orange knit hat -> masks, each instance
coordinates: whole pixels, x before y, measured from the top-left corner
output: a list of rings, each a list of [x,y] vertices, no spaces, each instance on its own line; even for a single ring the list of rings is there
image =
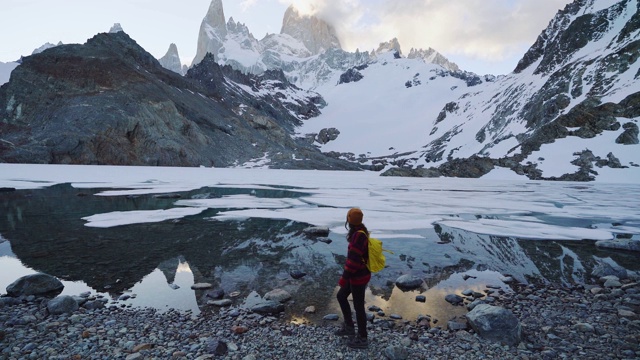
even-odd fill
[[[347,216],[347,222],[352,225],[360,225],[362,224],[363,216],[363,212],[358,208],[353,208],[348,211]]]

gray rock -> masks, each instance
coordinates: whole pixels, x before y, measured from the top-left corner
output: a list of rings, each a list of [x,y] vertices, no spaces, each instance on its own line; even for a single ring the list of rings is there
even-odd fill
[[[303,233],[307,235],[321,237],[326,237],[329,235],[330,229],[327,227],[309,227],[305,229],[304,228]]]
[[[486,301],[484,300],[478,299],[474,300],[474,301],[467,305],[467,309],[470,311],[474,309],[477,306],[481,304],[486,304]]]
[[[274,314],[279,313],[284,311],[284,305],[278,301],[270,300],[255,305],[251,307],[251,311],[261,314]]]
[[[15,281],[6,288],[7,294],[14,297],[33,295],[43,295],[59,293],[63,290],[64,286],[57,278],[42,273],[35,274],[24,276]]]
[[[449,294],[445,296],[445,300],[450,303],[454,305],[456,305],[461,304],[464,300],[465,299],[459,296],[460,295],[453,294]]]
[[[293,270],[288,274],[294,279],[299,279],[307,275],[306,273],[298,270]]]
[[[337,321],[339,319],[339,315],[337,314],[328,314],[323,317],[323,320],[333,321]]]
[[[423,282],[423,280],[415,276],[406,274],[401,276],[396,280],[396,286],[402,290],[410,290],[418,288],[422,286]]]
[[[21,300],[16,298],[8,297],[0,297],[0,307],[6,306],[10,306],[17,305],[21,303]]]
[[[291,294],[286,291],[282,289],[275,289],[265,294],[264,299],[267,300],[271,300],[283,303],[291,299]]]
[[[103,301],[95,300],[93,301],[88,301],[82,305],[85,308],[89,310],[92,310],[101,309],[105,307],[105,303]]]
[[[573,326],[573,327],[576,331],[586,333],[594,333],[595,331],[594,327],[590,324],[586,323],[578,323]]]
[[[206,297],[209,298],[213,299],[218,300],[223,298],[225,293],[223,289],[213,289],[215,290],[206,291],[205,294]]]
[[[333,128],[326,128],[321,130],[317,136],[317,141],[321,144],[325,144],[331,141],[336,140],[340,133],[339,129]]]
[[[606,288],[618,288],[622,286],[621,282],[615,279],[607,279],[604,284],[603,286]]]
[[[390,360],[403,360],[408,359],[409,354],[406,348],[402,346],[388,346],[384,351],[383,353],[386,358]]]
[[[521,340],[522,334],[521,326],[519,320],[514,316],[512,312],[506,309],[499,307],[483,304],[481,304],[465,315],[472,329],[481,337],[492,341],[514,346],[518,344]]]
[[[223,299],[219,300],[212,300],[207,302],[208,305],[211,305],[221,307],[230,306],[232,303],[233,302],[229,299]]]
[[[592,269],[591,275],[594,277],[599,278],[611,275],[618,277],[620,279],[624,279],[628,278],[627,270],[617,265],[612,265],[605,262],[601,262]]]
[[[191,286],[191,289],[196,290],[203,290],[210,289],[214,286],[212,284],[208,283],[196,283]]]
[[[422,302],[422,303],[426,302],[426,296],[422,295],[417,295],[415,299],[416,302]]]
[[[206,346],[207,351],[211,354],[221,356],[225,355],[228,351],[228,347],[226,343],[223,341],[218,339],[214,339],[209,341]]]
[[[628,239],[616,239],[612,240],[601,240],[596,242],[595,245],[599,247],[623,250],[634,251],[640,251],[640,240]]]
[[[447,324],[447,328],[452,331],[464,330],[467,329],[468,324],[456,321],[448,321]]]
[[[47,309],[51,315],[57,315],[67,313],[71,313],[75,311],[80,307],[73,297],[66,295],[62,295],[50,300],[47,304]]]

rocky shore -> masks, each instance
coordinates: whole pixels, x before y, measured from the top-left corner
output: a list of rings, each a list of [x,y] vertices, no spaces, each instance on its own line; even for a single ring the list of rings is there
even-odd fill
[[[135,309],[120,305],[94,306],[81,306],[73,311],[53,316],[49,299],[35,296],[0,297],[0,359],[236,359],[240,360],[263,359],[555,359],[640,359],[640,285],[637,278],[607,276],[598,278],[592,285],[561,286],[550,284],[539,285],[511,283],[512,292],[493,292],[489,287],[484,296],[459,294],[464,301],[460,306],[469,306],[474,302],[488,302],[513,313],[520,323],[522,334],[519,344],[510,346],[481,337],[464,319],[452,319],[446,328],[440,323],[432,323],[428,313],[418,319],[396,319],[374,315],[369,325],[369,349],[353,350],[346,347],[346,340],[332,334],[341,324],[337,321],[326,321],[314,324],[291,322],[282,315],[262,315],[238,308],[207,309],[197,315],[172,310],[161,312],[151,309]],[[92,295],[85,295],[89,304]]]

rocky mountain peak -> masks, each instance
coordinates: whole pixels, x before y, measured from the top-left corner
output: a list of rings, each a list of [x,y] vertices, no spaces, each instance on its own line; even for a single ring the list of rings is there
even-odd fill
[[[40,47],[33,50],[32,55],[34,55],[42,52],[48,49],[58,46],[63,45],[63,43],[62,42],[58,42],[58,44],[54,44],[47,42],[41,46]]]
[[[163,57],[158,60],[163,67],[167,69],[175,72],[181,75],[184,75],[183,68],[179,55],[177,47],[173,42],[169,47],[168,51]]]
[[[229,33],[233,33],[245,36],[245,37],[253,39],[254,37],[253,35],[245,24],[239,22],[235,22],[233,18],[234,17],[230,17],[226,25],[227,31]]]
[[[407,57],[409,59],[421,59],[426,63],[430,63],[442,66],[446,69],[452,71],[460,71],[458,65],[450,61],[445,57],[441,54],[435,50],[429,47],[428,49],[417,49],[411,48],[411,49]]]
[[[380,43],[378,49],[374,53],[378,54],[384,53],[390,51],[396,52],[399,54],[397,55],[402,55],[401,47],[399,42],[397,38],[393,38],[393,39],[387,42],[384,42]]]
[[[223,46],[224,40],[227,34],[227,30],[222,0],[212,0],[207,13],[203,19],[199,32],[196,56],[193,61],[193,64],[197,64],[204,58],[207,53],[211,53],[217,56],[218,52]]]
[[[332,48],[341,49],[341,45],[334,28],[326,22],[314,16],[305,15],[301,15],[297,9],[292,5],[286,11],[283,20],[281,34],[286,34],[300,41],[314,54],[318,54]]]
[[[123,29],[120,23],[115,23],[110,29],[109,33],[113,33],[122,32],[123,30]]]

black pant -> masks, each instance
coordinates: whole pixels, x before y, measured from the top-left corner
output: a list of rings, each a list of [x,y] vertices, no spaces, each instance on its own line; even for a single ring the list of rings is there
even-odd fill
[[[340,289],[337,294],[337,298],[342,312],[345,323],[347,326],[354,327],[351,309],[347,298],[351,293],[352,295],[358,328],[358,334],[363,338],[367,338],[366,319],[366,315],[364,306],[365,292],[367,284],[354,286],[348,284]]]

